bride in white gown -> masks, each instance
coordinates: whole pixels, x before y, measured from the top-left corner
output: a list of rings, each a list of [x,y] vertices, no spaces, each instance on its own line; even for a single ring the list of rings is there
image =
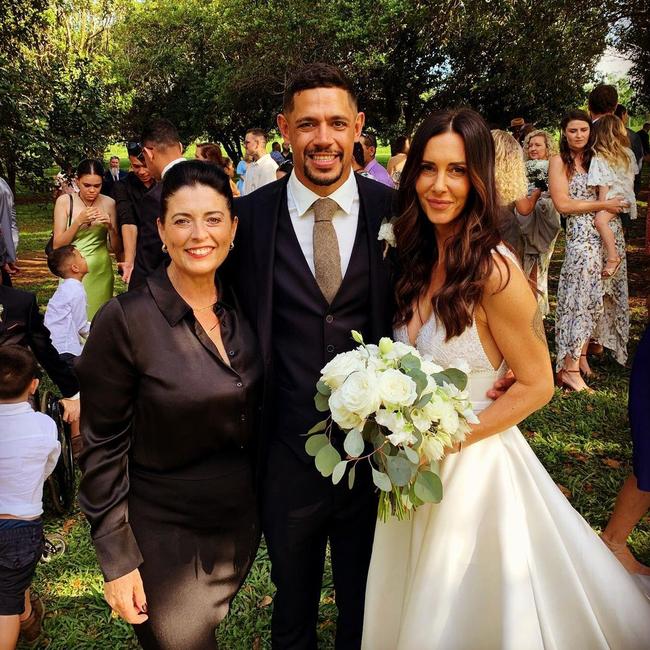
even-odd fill
[[[549,400],[552,394],[552,370],[536,301],[515,258],[499,241],[494,222],[497,214],[490,133],[479,114],[466,110],[435,113],[422,124],[414,139],[402,177],[399,199],[400,219],[396,226],[398,263],[396,339],[412,344],[439,364],[446,367],[463,358],[469,366],[469,391],[480,420],[461,449],[451,449],[439,466],[445,493],[441,504],[421,506],[408,521],[378,522],[367,586],[363,650],[638,650],[650,648],[650,604],[634,581],[558,489],[515,425]],[[493,403],[484,396],[495,380],[504,374],[509,366],[517,379],[511,388]]]

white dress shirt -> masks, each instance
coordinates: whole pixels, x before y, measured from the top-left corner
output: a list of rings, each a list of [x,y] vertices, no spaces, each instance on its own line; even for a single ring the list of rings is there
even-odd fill
[[[60,453],[60,444],[58,440],[56,424],[48,415],[34,411],[28,402],[0,403],[0,513],[27,519],[38,517],[43,513],[42,500],[44,482],[54,469]]]
[[[246,195],[251,193],[261,187],[276,180],[276,171],[278,167],[277,163],[272,159],[271,155],[267,153],[255,161],[248,164],[245,175],[242,195]]]
[[[83,341],[88,335],[90,326],[87,316],[87,298],[82,282],[73,278],[69,278],[62,281],[49,301],[46,309],[44,321],[46,326],[50,331],[52,342],[59,354],[68,353],[78,356],[82,353]]]
[[[341,273],[344,278],[351,257],[356,236],[359,213],[359,193],[354,174],[351,170],[347,179],[335,192],[327,196],[338,204],[339,208],[335,213],[332,221],[338,240],[341,263]],[[290,218],[300,246],[310,269],[315,275],[313,240],[314,212],[312,206],[315,201],[323,197],[319,196],[300,182],[292,171],[287,187],[287,199]]]
[[[161,179],[164,178],[165,174],[175,165],[181,162],[186,162],[186,159],[184,157],[180,157],[176,159],[167,164],[163,169],[161,173]]]

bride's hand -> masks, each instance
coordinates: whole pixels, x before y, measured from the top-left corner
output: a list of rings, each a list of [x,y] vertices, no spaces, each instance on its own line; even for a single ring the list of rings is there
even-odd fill
[[[492,387],[486,394],[488,398],[495,400],[499,398],[506,393],[509,388],[514,384],[516,380],[512,371],[508,369],[508,372],[501,378],[495,381]]]

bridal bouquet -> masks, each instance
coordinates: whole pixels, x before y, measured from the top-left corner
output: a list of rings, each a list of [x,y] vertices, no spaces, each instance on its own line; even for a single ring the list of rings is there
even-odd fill
[[[468,376],[458,368],[443,369],[420,355],[414,347],[382,337],[378,345],[365,344],[360,333],[353,331],[352,336],[359,346],[351,351],[339,354],[322,369],[315,399],[317,410],[331,413],[309,431],[305,447],[308,454],[314,457],[316,466],[323,476],[332,478],[334,484],[340,483],[347,469],[349,488],[354,485],[356,464],[363,461],[370,463],[374,484],[380,490],[379,517],[385,521],[391,514],[401,519],[408,517],[413,509],[426,502],[438,503],[442,497],[442,485],[437,472],[437,462],[443,457],[445,448],[463,441],[470,429],[469,424],[478,422],[465,391]],[[346,433],[343,445],[346,457],[342,458],[332,443],[332,429],[335,423]]]
[[[529,160],[525,162],[526,168],[526,173],[529,184],[543,191],[548,191],[548,172],[549,162],[546,160]]]

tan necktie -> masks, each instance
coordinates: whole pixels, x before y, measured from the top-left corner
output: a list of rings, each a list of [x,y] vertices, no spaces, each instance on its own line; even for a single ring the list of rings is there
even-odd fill
[[[314,212],[313,241],[315,276],[318,285],[327,301],[331,304],[341,284],[342,279],[340,253],[337,236],[332,221],[334,215],[339,207],[335,201],[329,198],[323,198],[314,202],[313,206]]]

